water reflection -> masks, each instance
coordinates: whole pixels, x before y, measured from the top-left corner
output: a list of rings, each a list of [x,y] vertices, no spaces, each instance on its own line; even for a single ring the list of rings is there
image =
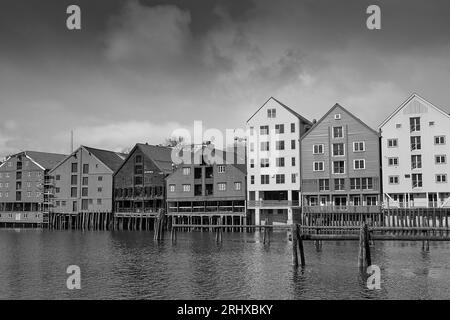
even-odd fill
[[[216,243],[214,232],[177,233],[177,242],[171,243],[169,233],[164,241],[153,241],[153,234],[145,232],[85,232],[22,230],[0,230],[0,299],[209,299],[428,299],[449,298],[450,286],[449,243],[431,243],[429,252],[422,251],[421,243],[377,242],[372,248],[372,261],[381,267],[381,290],[368,290],[367,285],[367,275],[357,267],[358,248],[356,242],[324,242],[321,250],[317,251],[314,242],[304,241],[306,268],[293,268],[291,242],[287,241],[287,232],[274,232],[270,234],[270,243],[263,244],[262,233],[224,233],[222,242]],[[67,278],[66,267],[72,264],[80,265],[82,275],[82,290],[68,291],[64,283]]]

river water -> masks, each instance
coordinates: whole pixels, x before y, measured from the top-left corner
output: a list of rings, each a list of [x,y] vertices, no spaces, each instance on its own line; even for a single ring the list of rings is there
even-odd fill
[[[223,233],[223,243],[217,244],[213,233],[204,232],[178,233],[177,241],[173,245],[168,237],[163,242],[155,242],[151,232],[103,231],[87,231],[9,230],[2,229],[0,233],[0,299],[446,299],[450,298],[450,244],[445,242],[430,243],[430,252],[423,252],[421,242],[376,242],[372,250],[372,263],[381,267],[381,290],[369,290],[366,286],[365,276],[360,273],[357,265],[358,247],[357,242],[324,242],[322,250],[318,252],[312,242],[305,242],[306,268],[298,269],[292,268],[291,247],[285,232],[275,232],[271,237],[271,245],[264,245],[260,233]],[[68,290],[66,286],[67,277],[66,270],[69,265],[78,265],[81,270],[81,290]]]

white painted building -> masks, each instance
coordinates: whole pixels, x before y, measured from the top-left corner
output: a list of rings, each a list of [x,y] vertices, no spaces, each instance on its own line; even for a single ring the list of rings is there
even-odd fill
[[[450,207],[450,185],[449,180],[450,164],[448,158],[450,154],[450,116],[448,112],[435,106],[417,94],[413,94],[394,111],[379,127],[381,135],[384,205],[392,207]]]
[[[300,187],[301,183],[300,170],[300,137],[311,127],[312,123],[284,104],[271,97],[253,114],[247,122],[247,162],[248,208],[253,223],[259,224],[268,219],[270,223],[292,223],[294,214],[300,211]]]

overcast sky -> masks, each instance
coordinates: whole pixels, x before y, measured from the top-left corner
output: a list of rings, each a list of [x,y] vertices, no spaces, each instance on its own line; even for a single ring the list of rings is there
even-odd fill
[[[136,142],[162,143],[177,127],[191,128],[194,120],[202,120],[206,128],[242,128],[249,116],[272,95],[310,120],[319,118],[337,102],[356,114],[374,128],[395,108],[413,92],[417,92],[438,106],[449,111],[450,99],[450,1],[397,0],[379,1],[349,0],[342,1],[330,0],[278,1],[268,0],[184,0],[172,1],[76,0],[32,1],[15,0],[0,2],[0,156],[23,150],[37,150],[68,153],[70,149],[70,129],[74,130],[76,144],[118,150],[131,147]],[[82,31],[66,30],[66,7],[77,3],[82,9]],[[372,31],[366,28],[366,7],[371,4],[379,4],[382,14],[382,30]]]

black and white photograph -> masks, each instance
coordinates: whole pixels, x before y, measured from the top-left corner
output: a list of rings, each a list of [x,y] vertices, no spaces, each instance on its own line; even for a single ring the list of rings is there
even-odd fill
[[[163,312],[167,318],[271,318],[287,307],[304,300],[450,300],[450,1],[440,0],[83,0],[0,0],[0,300],[98,300],[145,301],[155,306],[169,300]]]

